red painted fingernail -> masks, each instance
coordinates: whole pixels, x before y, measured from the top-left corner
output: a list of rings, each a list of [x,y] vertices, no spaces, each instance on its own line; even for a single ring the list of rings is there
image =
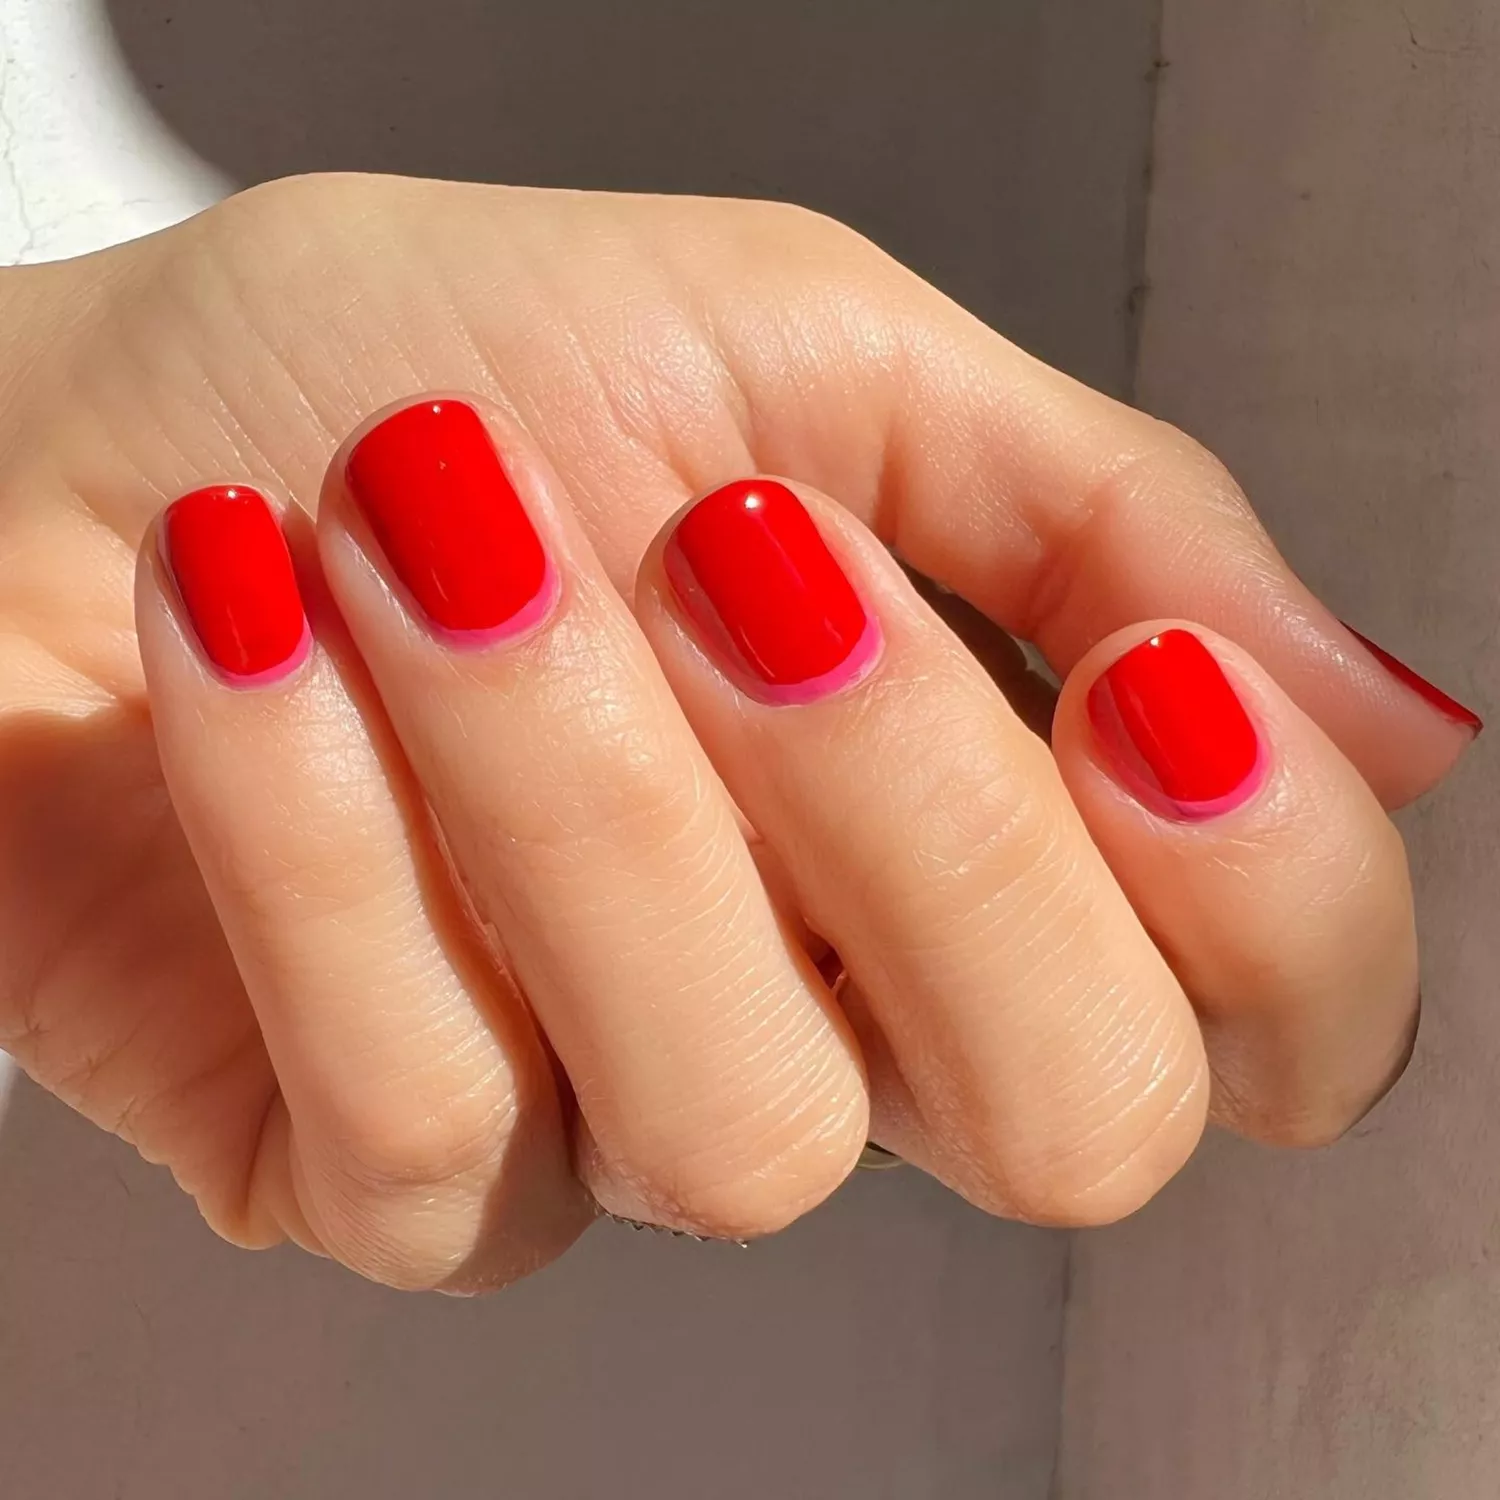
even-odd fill
[[[305,658],[310,647],[310,634],[292,562],[281,527],[263,495],[245,486],[203,488],[174,502],[165,512],[161,549],[202,649],[219,673],[236,686],[255,686],[285,677]]]
[[[729,484],[698,501],[677,524],[664,553],[665,571],[682,608],[702,638],[744,689],[759,698],[777,704],[808,703],[843,688],[864,674],[878,658],[882,639],[875,617],[868,612],[804,506],[786,485],[755,479]]]
[[[1420,675],[1407,665],[1346,623],[1346,627],[1370,652],[1389,673],[1452,721],[1478,735],[1484,730],[1484,722],[1478,715]]]
[[[1219,816],[1248,801],[1264,780],[1265,757],[1259,734],[1218,661],[1196,636],[1184,630],[1169,630],[1138,645],[1106,671],[1090,691],[1088,706],[1095,733],[1124,785],[1150,806],[1193,820]]]
[[[555,578],[543,545],[475,408],[461,401],[436,400],[407,407],[381,422],[358,442],[347,463],[347,485],[402,586],[435,634],[456,644],[482,644],[519,634],[544,619],[556,594]]]

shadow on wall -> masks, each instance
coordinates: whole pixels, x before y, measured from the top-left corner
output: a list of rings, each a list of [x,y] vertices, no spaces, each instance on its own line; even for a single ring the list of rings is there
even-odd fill
[[[0,1469],[6,1496],[74,1500],[199,1495],[229,1500],[505,1496],[509,1500],[647,1493],[670,1500],[939,1495],[959,1500],[1046,1494],[1057,1423],[1056,1307],[1062,1263],[1053,1239],[987,1220],[912,1171],[863,1178],[788,1235],[743,1252],[599,1226],[555,1268],[497,1297],[475,1301],[390,1294],[291,1250],[253,1256],[217,1242],[167,1176],[23,1081],[17,1085],[0,1136],[0,1310]],[[1016,1348],[1031,1352],[1028,1380],[1008,1376]]]
[[[1017,341],[1093,383],[1120,393],[1129,387],[1129,312],[1148,147],[1152,0],[769,0],[753,5],[704,5],[693,0],[317,0],[101,0],[143,94],[187,145],[244,184],[304,171],[346,169],[520,184],[781,198],[804,203],[852,223]]]

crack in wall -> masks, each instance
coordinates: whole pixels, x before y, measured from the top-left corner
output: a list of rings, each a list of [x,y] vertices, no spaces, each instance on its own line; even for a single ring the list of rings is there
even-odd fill
[[[1137,180],[1137,192],[1130,205],[1130,226],[1127,242],[1130,291],[1126,311],[1127,325],[1128,401],[1137,404],[1145,323],[1150,301],[1150,246],[1151,210],[1154,193],[1161,97],[1171,64],[1166,50],[1165,17],[1167,0],[1158,0],[1151,19],[1150,66],[1143,81],[1146,92],[1146,124],[1143,155]],[[1067,1394],[1067,1369],[1075,1287],[1075,1257],[1079,1231],[1068,1234],[1063,1256],[1059,1294],[1060,1347],[1056,1447],[1046,1500],[1068,1500],[1064,1485],[1069,1433]]]
[[[1144,325],[1151,291],[1149,262],[1151,201],[1153,196],[1159,102],[1171,64],[1165,50],[1165,0],[1159,0],[1153,16],[1150,47],[1151,63],[1144,81],[1146,92],[1146,121],[1144,157],[1140,164],[1137,193],[1130,205],[1130,225],[1127,247],[1130,292],[1126,310],[1128,379],[1127,398],[1134,404],[1137,399]]]
[[[1483,56],[1484,48],[1475,42],[1468,42],[1455,46],[1445,46],[1424,42],[1419,35],[1414,21],[1409,13],[1403,9],[1401,16],[1407,30],[1409,42],[1412,48],[1426,55],[1456,59],[1477,59]]]
[[[14,215],[24,235],[12,258],[18,264],[35,251],[38,237],[38,228],[33,220],[15,155],[22,138],[18,125],[10,113],[10,95],[15,69],[15,61],[10,34],[0,27],[0,174],[12,197]]]

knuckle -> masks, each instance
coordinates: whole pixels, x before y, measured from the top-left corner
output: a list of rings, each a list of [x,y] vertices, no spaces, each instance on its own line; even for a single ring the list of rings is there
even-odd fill
[[[643,1173],[632,1174],[633,1196],[640,1197],[653,1221],[715,1239],[749,1241],[778,1233],[827,1199],[852,1173],[867,1139],[868,1113],[862,1091],[848,1091],[846,1099],[830,1104],[821,1100],[805,1119],[779,1120],[775,1129],[756,1134],[755,1139],[679,1155]]]
[[[1145,425],[1135,440],[1101,461],[1100,476],[1059,523],[1051,541],[1050,558],[1038,569],[1020,609],[1022,635],[1033,638],[1073,600],[1095,588],[1111,567],[1120,531],[1135,518],[1148,518],[1153,535],[1180,540],[1209,539],[1219,549],[1224,544],[1204,526],[1210,519],[1259,549],[1267,545],[1264,530],[1239,484],[1213,453],[1180,430],[1141,413],[1134,418]]]
[[[1009,1171],[1002,1177],[982,1176],[978,1191],[965,1194],[997,1216],[1039,1227],[1064,1229],[1105,1227],[1129,1217],[1147,1205],[1175,1174],[1129,1166],[1107,1167],[1089,1157],[1067,1167]]]
[[[318,1209],[318,1232],[324,1247],[337,1261],[367,1279],[399,1290],[424,1291],[461,1285],[481,1248],[485,1204],[497,1178],[513,1127],[513,1108],[477,1100],[427,1115],[370,1108],[345,1116],[335,1134],[337,1144],[329,1157],[319,1161],[312,1190]]]
[[[1293,841],[1305,877],[1298,890],[1299,908],[1293,915],[1274,905],[1237,935],[1242,948],[1224,993],[1251,997],[1249,1005],[1225,1012],[1211,1033],[1216,1118],[1236,1133],[1263,1145],[1292,1150],[1319,1150],[1335,1144],[1363,1120],[1401,1080],[1413,1055],[1421,1019],[1420,968],[1409,883],[1398,834],[1386,823],[1371,842],[1351,841],[1335,831]]]
[[[1189,433],[1162,420],[1139,414],[1143,428],[1139,442],[1123,452],[1114,465],[1106,469],[1086,509],[1108,511],[1120,501],[1157,496],[1164,499],[1187,496],[1239,517],[1254,515],[1241,485],[1218,455]]]
[[[595,1216],[585,1193],[570,1173],[563,1135],[545,1109],[521,1102],[521,1091],[492,1085],[444,1097],[432,1109],[367,1102],[326,1122],[311,1153],[303,1132],[295,1192],[319,1247],[339,1263],[372,1282],[403,1291],[439,1291],[466,1295],[495,1290],[541,1269],[575,1241]]]
[[[516,811],[516,825],[510,831],[520,843],[535,847],[573,847],[581,841],[594,848],[673,851],[698,846],[707,835],[717,804],[709,789],[704,768],[673,737],[661,717],[629,690],[605,689],[558,711],[553,738],[557,746],[544,794]]]
[[[693,1172],[679,1178],[664,1198],[658,1198],[665,1218],[687,1226],[705,1238],[746,1242],[778,1234],[825,1200],[839,1186],[854,1166],[855,1156],[841,1172],[773,1172],[769,1174]]]
[[[513,1090],[503,1090],[493,1097],[487,1089],[478,1088],[444,1100],[440,1107],[411,1109],[377,1099],[361,1106],[344,1105],[337,1135],[339,1146],[338,1172],[361,1194],[380,1198],[418,1196],[440,1191],[460,1193],[484,1188],[499,1170],[516,1125],[517,1101]]]
[[[732,204],[727,225],[731,245],[745,261],[747,276],[775,278],[778,298],[808,315],[808,333],[822,325],[826,332],[860,330],[868,346],[860,352],[883,363],[893,358],[889,345],[905,315],[912,310],[915,279],[873,240],[843,221],[801,204],[763,200]],[[788,278],[795,266],[795,279]]]
[[[280,179],[236,193],[163,240],[155,276],[155,309],[182,309],[199,318],[223,318],[229,311],[240,318],[251,336],[273,338],[279,350],[296,316],[314,333],[336,325],[346,301],[331,300],[331,294],[360,280],[377,253],[384,252],[392,264],[401,266],[400,244],[409,231],[399,183],[351,174],[324,174]]]
[[[1084,1163],[1081,1171],[1044,1174],[1034,1177],[1025,1175],[1009,1184],[1011,1214],[1027,1224],[1055,1228],[1087,1228],[1106,1227],[1129,1217],[1145,1207],[1168,1182],[1172,1174],[1120,1166],[1100,1176]]]
[[[1133,1215],[1151,1201],[1184,1167],[1201,1139],[1206,1117],[1206,1093],[1199,1074],[1191,1073],[1179,1089],[1143,1090],[1131,1105],[1102,1123],[1084,1127],[1079,1117],[1057,1132],[1050,1149],[1018,1152],[1015,1130],[988,1133],[970,1142],[966,1155],[967,1179],[959,1189],[990,1213],[1054,1229],[1104,1227]]]
[[[1002,762],[993,754],[994,736],[975,736],[971,725],[950,734],[935,735],[927,747],[947,745],[912,772],[917,783],[909,805],[914,889],[909,895],[929,927],[936,922],[950,937],[952,924],[987,926],[1002,910],[1013,919],[1017,902],[1050,889],[1059,877],[1058,864],[1066,861],[1068,843],[1055,800],[1043,792],[1052,768],[1038,766],[1018,746]]]
[[[1323,1089],[1293,1089],[1282,1079],[1273,1080],[1269,1087],[1256,1085],[1255,1081],[1230,1082],[1222,1072],[1216,1074],[1214,1110],[1216,1121],[1239,1136],[1274,1149],[1310,1152],[1326,1148],[1341,1140],[1388,1091],[1389,1083],[1374,1098],[1368,1093],[1340,1099]]]
[[[1050,870],[1059,856],[1063,830],[1048,799],[1038,795],[1038,787],[1022,766],[993,767],[986,775],[953,786],[953,795],[925,804],[921,823],[932,839],[939,872],[951,880],[974,876],[986,882],[993,878],[997,861],[1009,872],[1019,867],[1033,873],[1040,868]]]
[[[275,848],[252,848],[228,842],[216,853],[222,882],[241,910],[263,930],[285,923],[316,925],[331,923],[349,925],[360,916],[374,912],[394,931],[405,914],[394,905],[393,891],[399,890],[403,851],[318,835],[313,828],[297,832],[284,824]]]
[[[458,1237],[432,1231],[433,1215],[398,1214],[378,1206],[335,1204],[324,1216],[320,1246],[336,1262],[366,1280],[402,1292],[426,1292],[444,1289],[459,1282],[474,1247]]]
[[[582,820],[589,830],[615,846],[671,852],[698,842],[697,833],[705,830],[709,807],[698,778],[685,772],[675,757],[655,757],[607,765],[581,785]]]
[[[1231,1089],[1221,1076],[1216,1076],[1215,1113],[1220,1122],[1238,1134],[1261,1145],[1286,1150],[1308,1152],[1324,1150],[1338,1143],[1364,1122],[1397,1087],[1411,1064],[1420,1030],[1421,999],[1415,1000],[1403,1026],[1397,1029],[1390,1050],[1359,1069],[1357,1078],[1339,1086],[1322,1079],[1293,1093],[1281,1076],[1275,1089],[1258,1091],[1251,1088]]]
[[[1331,817],[1326,804],[1309,802],[1287,819],[1285,848],[1276,850],[1284,868],[1304,871],[1304,913],[1298,928],[1317,951],[1339,955],[1353,974],[1379,991],[1383,984],[1412,992],[1416,991],[1417,945],[1412,893],[1404,844],[1395,824],[1382,817],[1356,821],[1347,817]]]
[[[878,253],[872,241],[845,222],[823,211],[785,200],[756,200],[744,205],[759,230],[785,244],[787,240],[845,251]]]
[[[244,245],[248,235],[252,249],[262,237],[285,238],[299,242],[316,242],[323,227],[366,220],[388,197],[388,183],[358,174],[316,173],[277,179],[242,190],[206,211],[197,222],[203,233],[230,250]]]

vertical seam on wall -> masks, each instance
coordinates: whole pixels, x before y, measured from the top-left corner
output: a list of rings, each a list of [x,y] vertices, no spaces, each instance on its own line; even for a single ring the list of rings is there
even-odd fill
[[[1068,1350],[1068,1332],[1073,1285],[1073,1257],[1077,1231],[1070,1231],[1064,1237],[1059,1294],[1059,1303],[1057,1419],[1054,1425],[1055,1443],[1052,1466],[1047,1492],[1047,1500],[1062,1500],[1063,1459],[1066,1437],[1066,1365]]]
[[[1166,0],[1159,0],[1151,18],[1148,67],[1146,77],[1146,126],[1136,188],[1127,210],[1127,255],[1129,294],[1126,313],[1128,386],[1126,395],[1132,404],[1137,403],[1144,325],[1151,294],[1150,267],[1150,243],[1151,209],[1154,195],[1159,109],[1164,77],[1170,65],[1164,51],[1164,23]]]
[[[1128,205],[1126,247],[1128,291],[1126,314],[1127,399],[1135,405],[1138,401],[1143,332],[1150,296],[1150,232],[1157,149],[1160,101],[1164,78],[1170,63],[1164,52],[1166,0],[1158,0],[1150,19],[1148,65],[1143,85],[1146,91],[1143,148],[1134,190]],[[1048,1500],[1066,1500],[1063,1487],[1069,1430],[1067,1392],[1067,1375],[1075,1277],[1074,1259],[1079,1230],[1066,1234],[1060,1287],[1059,1382],[1054,1458],[1047,1492]]]

